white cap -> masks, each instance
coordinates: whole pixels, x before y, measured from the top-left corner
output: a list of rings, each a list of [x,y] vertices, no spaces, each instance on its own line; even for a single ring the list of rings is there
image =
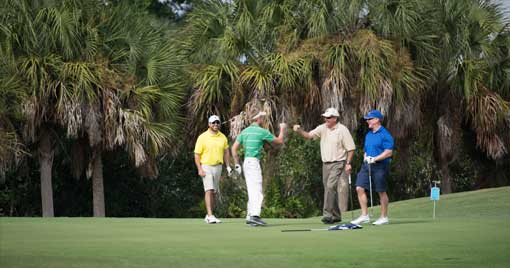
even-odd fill
[[[266,114],[267,113],[262,111],[260,112],[251,118],[253,120],[255,120],[262,116],[265,116]]]
[[[215,121],[219,121],[221,122],[220,118],[218,117],[220,116],[214,115],[213,115],[209,117],[208,121],[209,123],[213,123]]]
[[[322,114],[323,117],[330,117],[334,116],[335,117],[339,117],[339,114],[336,108],[331,108],[333,107],[326,109],[325,113]]]

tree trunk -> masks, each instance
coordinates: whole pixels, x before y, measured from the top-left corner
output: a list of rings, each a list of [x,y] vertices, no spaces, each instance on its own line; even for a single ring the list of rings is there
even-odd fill
[[[452,183],[450,174],[449,165],[457,159],[459,151],[457,147],[460,143],[460,120],[451,114],[446,114],[438,118],[436,125],[436,134],[434,150],[435,152],[435,158],[439,167],[441,178],[441,191],[446,194],[451,193],[452,191]],[[453,112],[455,112],[452,108]]]
[[[93,213],[94,217],[105,217],[105,208],[104,195],[103,174],[103,170],[101,152],[97,152],[92,160],[93,162],[92,180],[93,200]]]
[[[52,147],[50,134],[46,131],[43,130],[40,140],[39,149],[39,159],[40,169],[41,189],[42,213],[42,217],[54,217],[53,197],[52,184],[52,167],[54,152]]]
[[[452,192],[451,178],[449,172],[448,164],[444,163],[445,164],[440,164],[441,186],[440,184],[441,192],[444,194],[448,194]]]

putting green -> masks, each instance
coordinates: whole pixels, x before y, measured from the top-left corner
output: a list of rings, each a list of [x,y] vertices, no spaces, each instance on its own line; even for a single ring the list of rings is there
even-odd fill
[[[437,208],[437,219],[432,221],[432,202],[426,198],[390,203],[390,224],[383,226],[364,225],[364,229],[323,232],[280,232],[285,229],[325,228],[318,217],[305,219],[264,219],[271,225],[266,227],[247,227],[242,219],[223,219],[224,224],[208,225],[201,219],[84,218],[0,218],[0,267],[223,267],[424,267],[510,267],[510,187],[491,189],[447,195],[442,195]],[[347,212],[343,217],[351,220],[351,213]],[[372,213],[377,215],[378,207]]]

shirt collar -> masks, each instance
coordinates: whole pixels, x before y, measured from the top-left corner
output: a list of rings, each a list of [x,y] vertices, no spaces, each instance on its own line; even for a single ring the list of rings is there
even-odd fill
[[[338,129],[338,127],[340,123],[338,121],[332,128],[328,128],[326,124],[327,123],[324,123],[326,128],[330,130],[335,130],[337,127]]]
[[[209,136],[214,137],[220,135],[220,131],[216,132],[215,134],[208,129],[207,132]]]
[[[374,132],[375,131],[370,130],[370,132],[375,133],[373,134],[380,132],[384,129],[385,129],[384,126],[381,125],[379,129],[378,130]]]

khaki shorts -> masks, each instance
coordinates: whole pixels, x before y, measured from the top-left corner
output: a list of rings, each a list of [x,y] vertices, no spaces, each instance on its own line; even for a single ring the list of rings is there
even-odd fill
[[[216,192],[218,192],[219,187],[219,183],[222,171],[222,165],[216,165],[212,166],[206,165],[202,165],[202,169],[203,169],[206,175],[201,179],[203,179],[204,191],[212,190]]]

